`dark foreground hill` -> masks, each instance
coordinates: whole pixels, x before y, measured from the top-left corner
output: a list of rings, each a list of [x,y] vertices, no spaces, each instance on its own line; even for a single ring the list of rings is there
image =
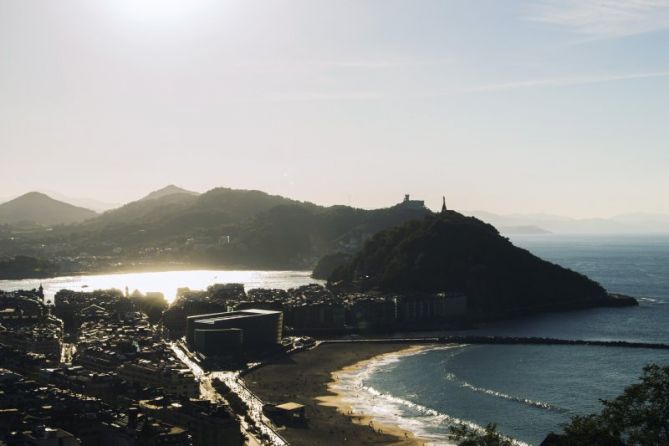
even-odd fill
[[[0,204],[0,224],[25,225],[38,225],[49,226],[79,222],[93,217],[97,215],[94,211],[76,206],[60,201],[54,199],[45,194],[37,192],[30,192],[3,204]]]
[[[525,250],[515,246],[492,226],[472,217],[466,217],[456,212],[449,211],[439,215],[429,216],[422,220],[408,222],[400,226],[382,231],[369,240],[359,254],[351,261],[335,270],[330,277],[330,283],[366,290],[374,289],[403,293],[451,291],[464,293],[469,297],[470,311],[483,317],[498,317],[543,311],[620,304],[635,304],[634,300],[614,299],[597,283],[583,275],[543,260]]]

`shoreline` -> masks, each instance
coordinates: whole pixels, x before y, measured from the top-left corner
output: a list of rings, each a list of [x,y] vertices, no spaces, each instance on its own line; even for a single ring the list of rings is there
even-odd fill
[[[318,445],[323,446],[338,446],[348,444],[367,446],[389,445],[396,446],[426,446],[430,441],[415,436],[414,434],[391,423],[380,423],[365,413],[351,417],[349,404],[344,401],[338,389],[332,389],[333,377],[338,375],[342,369],[356,370],[384,355],[396,355],[400,352],[422,350],[429,347],[406,342],[390,344],[362,344],[353,346],[349,344],[322,344],[311,350],[296,353],[252,371],[244,377],[245,385],[264,402],[279,404],[292,401],[303,404],[306,410],[307,424],[301,427],[288,426],[279,430],[292,446]],[[370,420],[375,429],[370,428]]]
[[[276,268],[259,268],[239,266],[205,265],[196,264],[168,263],[163,264],[152,264],[134,265],[126,267],[95,270],[75,271],[51,273],[39,276],[32,275],[28,276],[23,276],[1,277],[0,281],[47,280],[68,277],[83,277],[101,275],[118,275],[129,274],[152,273],[182,272],[193,271],[256,271],[279,272],[302,272],[311,273],[310,270]],[[309,276],[316,283],[325,281],[321,279],[316,279]]]
[[[414,433],[395,424],[378,421],[376,415],[360,412],[356,414],[347,399],[354,398],[352,389],[341,390],[341,375],[355,373],[374,362],[381,361],[386,358],[396,356],[400,357],[424,351],[431,348],[431,345],[413,345],[393,352],[379,354],[331,372],[332,381],[327,384],[327,390],[334,395],[325,395],[315,398],[324,406],[336,408],[339,413],[348,417],[352,423],[368,427],[395,437],[398,441],[392,444],[398,446],[427,446],[431,444],[430,440],[416,436]]]

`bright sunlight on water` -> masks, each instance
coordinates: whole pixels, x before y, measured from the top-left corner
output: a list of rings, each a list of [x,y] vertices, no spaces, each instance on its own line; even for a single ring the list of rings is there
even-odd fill
[[[286,289],[312,283],[324,283],[310,277],[310,272],[306,271],[233,271],[197,270],[188,271],[153,272],[59,277],[46,279],[4,280],[0,282],[0,289],[4,290],[27,289],[38,288],[42,283],[46,299],[51,302],[56,292],[62,289],[68,289],[78,291],[91,291],[97,289],[105,289],[114,288],[124,290],[127,286],[130,292],[137,290],[144,292],[162,292],[170,303],[174,299],[178,288],[187,287],[195,290],[204,289],[210,285],[217,283],[243,283],[247,291],[254,288],[277,288]]]

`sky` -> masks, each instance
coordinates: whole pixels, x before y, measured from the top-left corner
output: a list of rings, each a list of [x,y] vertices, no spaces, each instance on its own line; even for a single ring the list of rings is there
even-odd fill
[[[367,208],[391,206],[407,193],[437,209],[444,194],[450,208],[507,213],[549,213],[578,217],[601,217],[630,212],[669,213],[669,0],[216,0],[0,0],[0,200],[37,190],[112,203],[125,203],[171,183],[200,192],[219,186],[259,190],[326,205],[345,204]]]

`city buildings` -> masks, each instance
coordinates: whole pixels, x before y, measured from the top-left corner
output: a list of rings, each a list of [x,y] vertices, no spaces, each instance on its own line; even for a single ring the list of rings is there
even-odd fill
[[[467,297],[459,293],[439,293],[435,294],[403,296],[396,297],[397,318],[400,323],[412,325],[420,322],[440,320],[447,320],[463,316],[467,313]]]
[[[63,325],[61,321],[51,315],[48,307],[44,304],[41,290],[30,291],[0,292],[0,345],[20,351],[41,354],[52,360],[60,360],[63,334]]]
[[[59,360],[62,352],[62,330],[60,325],[52,323],[47,322],[38,324],[5,329],[0,331],[0,344],[20,351],[41,354],[52,360]]]
[[[225,354],[229,348],[238,348],[239,344],[246,348],[254,348],[281,344],[283,332],[283,313],[279,311],[256,309],[246,309],[237,311],[189,316],[187,320],[186,338],[188,345],[196,349],[210,350],[212,343],[219,342],[219,354]]]
[[[198,396],[199,394],[199,386],[193,374],[189,369],[162,364],[154,364],[147,360],[140,360],[136,362],[123,363],[117,370],[118,376],[132,385],[145,387],[146,386],[158,389],[162,389],[165,394],[188,398]]]
[[[154,417],[175,425],[187,427],[192,436],[196,446],[216,446],[220,445],[233,446],[239,446],[244,443],[239,421],[227,405],[215,404],[205,400],[185,399],[176,400],[162,397],[151,400],[140,401],[140,410]]]

